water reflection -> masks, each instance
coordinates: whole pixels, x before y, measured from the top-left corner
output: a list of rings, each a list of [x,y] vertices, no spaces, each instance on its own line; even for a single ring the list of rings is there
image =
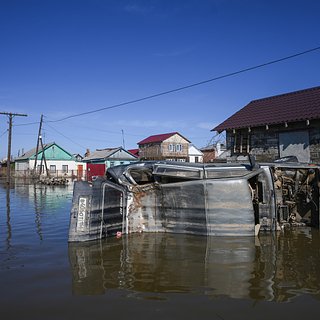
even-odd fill
[[[7,233],[6,242],[7,248],[5,249],[9,250],[11,248],[11,244],[12,230],[11,225],[10,208],[10,189],[8,185],[6,188],[6,219]]]
[[[86,295],[101,294],[112,288],[126,289],[134,292],[151,294],[160,293],[179,292],[200,293],[210,296],[227,296],[233,298],[244,298],[282,302],[287,301],[303,293],[309,293],[319,299],[320,280],[319,255],[319,230],[301,229],[288,231],[277,235],[265,234],[257,238],[245,237],[241,238],[209,237],[198,237],[186,235],[160,234],[136,234],[118,239],[107,239],[101,242],[87,243],[69,243],[69,258],[73,276],[72,288],[74,294]]]
[[[0,233],[0,240],[3,239],[6,246],[6,251],[8,251],[13,247],[12,243],[23,238],[32,236],[36,232],[37,237],[41,242],[47,236],[49,231],[50,236],[59,237],[65,236],[68,225],[68,221],[71,204],[72,192],[72,186],[48,186],[28,183],[30,184],[15,183],[12,181],[10,187],[0,181],[0,196],[3,206],[3,215],[0,215],[0,227],[2,223],[5,231]],[[44,230],[46,227],[46,233]]]

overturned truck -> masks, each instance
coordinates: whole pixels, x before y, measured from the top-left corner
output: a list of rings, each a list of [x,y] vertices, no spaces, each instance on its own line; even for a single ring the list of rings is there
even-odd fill
[[[258,165],[253,162],[229,164],[197,164],[160,161],[153,162],[140,162],[112,167],[107,170],[105,177],[99,177],[92,182],[76,181],[74,187],[69,232],[69,241],[73,242],[100,239],[108,236],[140,232],[159,232],[186,233],[199,235],[230,236],[253,236],[262,231],[275,231],[288,226],[304,226],[319,227],[319,166],[286,162]]]

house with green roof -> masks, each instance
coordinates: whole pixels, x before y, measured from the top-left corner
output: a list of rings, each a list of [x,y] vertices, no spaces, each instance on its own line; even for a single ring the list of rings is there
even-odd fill
[[[15,176],[26,176],[31,175],[36,167],[37,173],[46,175],[47,171],[51,177],[74,177],[83,178],[85,173],[85,164],[79,161],[70,153],[54,142],[43,144],[43,148],[40,146],[37,153],[36,147],[26,152],[19,157],[15,159]]]

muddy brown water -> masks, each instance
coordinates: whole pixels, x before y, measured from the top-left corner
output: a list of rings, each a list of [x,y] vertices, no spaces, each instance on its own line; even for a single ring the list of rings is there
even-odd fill
[[[291,319],[300,319],[309,315],[317,315],[320,305],[320,244],[319,230],[307,228],[288,229],[274,234],[261,234],[257,237],[209,237],[178,234],[136,234],[80,244],[68,242],[69,215],[72,197],[72,186],[36,186],[17,183],[7,191],[5,184],[0,184],[0,319],[198,319],[280,319],[284,317]]]

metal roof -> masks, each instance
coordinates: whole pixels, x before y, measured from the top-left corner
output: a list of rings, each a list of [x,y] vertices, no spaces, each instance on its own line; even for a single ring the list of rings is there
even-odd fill
[[[117,148],[112,148],[98,149],[91,153],[90,154],[90,155],[83,158],[84,163],[85,162],[88,161],[97,160],[101,160],[106,159],[110,157],[114,154],[119,151],[125,151],[123,152],[127,155],[122,157],[125,158],[137,158],[132,154],[130,153],[126,150],[121,147],[115,147]]]
[[[35,147],[30,150],[26,152],[19,157],[16,158],[15,161],[26,160],[31,159],[29,158],[35,157],[36,153],[36,147]],[[51,146],[54,145],[56,145],[55,142],[51,142],[43,145],[43,149],[45,150]],[[38,150],[38,154],[42,152],[42,148],[41,145],[39,145]]]
[[[155,135],[149,136],[149,137],[137,143],[139,145],[151,143],[162,142],[174,135],[177,134],[190,143],[191,142],[180,134],[181,133],[176,132],[173,132],[169,133]]]
[[[236,129],[247,127],[255,127],[276,124],[316,119],[320,119],[320,86],[311,88],[288,93],[251,101],[250,103],[217,126],[211,130],[221,132],[225,130]]]

